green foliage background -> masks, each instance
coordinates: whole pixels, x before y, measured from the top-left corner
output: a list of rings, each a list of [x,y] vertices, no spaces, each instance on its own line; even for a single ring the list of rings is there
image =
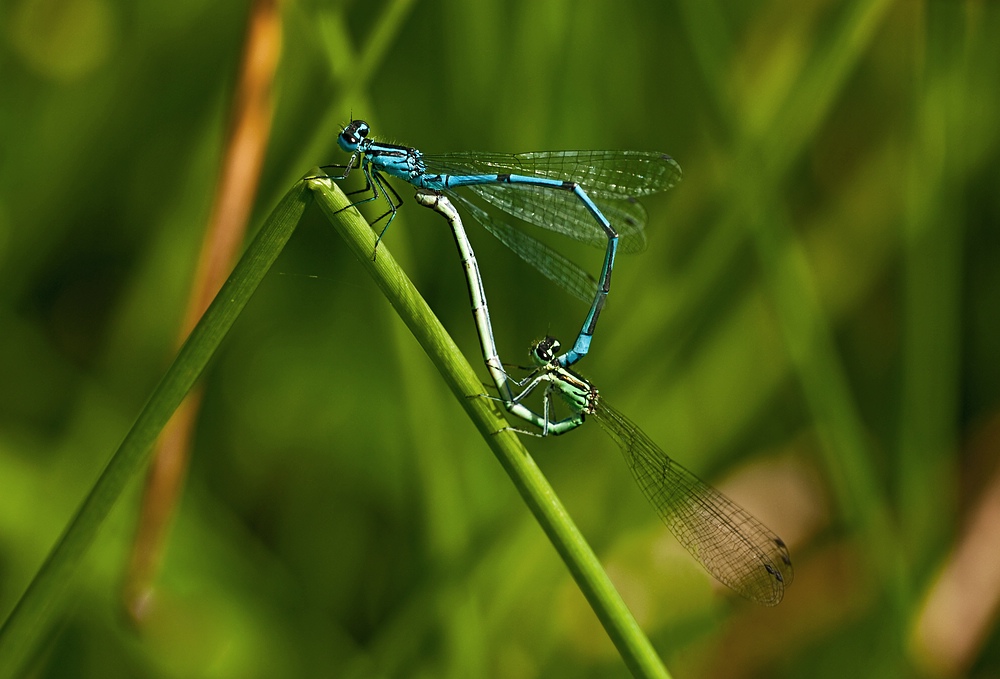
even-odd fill
[[[1000,8],[987,2],[466,2],[288,2],[274,129],[256,212],[259,221],[293,181],[318,163],[344,162],[334,137],[351,115],[369,120],[377,137],[430,151],[648,147],[673,154],[686,172],[678,189],[647,201],[650,249],[619,261],[609,307],[583,372],[672,455],[735,496],[790,542],[797,578],[780,607],[765,610],[725,597],[675,544],[638,493],[610,441],[589,427],[559,439],[527,442],[675,676],[909,676],[924,671],[912,630],[995,465],[1000,423],[999,231]],[[429,363],[357,263],[315,211],[308,216],[210,368],[191,472],[149,628],[137,637],[120,622],[117,593],[141,484],[118,507],[31,664],[33,676],[621,677],[624,668],[553,551]],[[12,0],[0,9],[0,614],[6,616],[157,382],[170,358],[214,188],[247,10],[241,3]],[[530,341],[549,331],[570,340],[586,310],[470,225],[505,359],[522,361]],[[444,222],[418,209],[409,201],[385,239],[471,360],[479,354],[462,277]],[[989,629],[971,675],[1000,673],[998,634]],[[596,271],[601,253],[560,243],[576,259]]]

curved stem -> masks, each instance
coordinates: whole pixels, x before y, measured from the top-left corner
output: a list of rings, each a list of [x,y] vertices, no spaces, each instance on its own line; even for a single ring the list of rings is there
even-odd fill
[[[376,235],[355,209],[344,209],[349,203],[339,188],[330,180],[314,179],[308,182],[316,194],[317,202],[363,266],[373,278],[438,370],[503,467],[562,559],[634,676],[666,678],[670,676],[591,549],[517,435],[510,431],[497,402],[481,397],[483,389],[479,379],[449,335],[392,256],[384,243],[379,244],[377,258],[372,256],[375,251]]]

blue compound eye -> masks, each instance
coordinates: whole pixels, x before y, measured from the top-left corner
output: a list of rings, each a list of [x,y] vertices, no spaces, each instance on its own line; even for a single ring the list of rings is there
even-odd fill
[[[366,122],[359,120],[352,120],[342,131],[338,138],[338,145],[344,150],[353,153],[367,136],[370,130],[369,126]]]

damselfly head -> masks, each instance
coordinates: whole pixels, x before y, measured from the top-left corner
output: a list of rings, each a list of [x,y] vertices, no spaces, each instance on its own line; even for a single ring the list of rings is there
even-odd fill
[[[551,362],[559,352],[561,348],[561,342],[557,339],[547,335],[545,338],[535,343],[531,349],[531,356],[533,361],[538,365],[545,365]]]
[[[367,137],[370,131],[370,127],[365,121],[359,120],[352,120],[343,130],[338,138],[338,144],[342,150],[351,153],[357,151],[359,146]]]

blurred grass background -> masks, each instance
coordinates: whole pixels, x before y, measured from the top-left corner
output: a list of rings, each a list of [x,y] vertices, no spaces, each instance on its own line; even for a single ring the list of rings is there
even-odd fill
[[[996,676],[1000,671],[996,618],[1000,417],[1000,275],[998,114],[1000,110],[1000,6],[987,2],[496,2],[319,2],[284,3],[284,47],[275,85],[275,118],[254,216],[257,224],[289,185],[316,164],[344,162],[335,134],[352,115],[370,121],[375,137],[433,151],[634,148],[668,151],[686,171],[679,188],[648,201],[650,250],[618,261],[613,292],[584,374],[671,454],[747,506],[790,543],[797,578],[779,608],[767,610],[726,597],[676,544],[637,492],[612,442],[590,427],[559,439],[527,442],[676,677]],[[190,472],[149,622],[139,636],[123,624],[118,596],[142,486],[137,482],[86,561],[51,633],[32,658],[31,676],[172,677],[387,676],[622,677],[624,668],[552,549],[418,347],[318,213],[311,213],[248,308],[207,376]],[[126,3],[113,0],[13,0],[0,8],[0,611],[5,618],[171,359],[216,184],[247,15],[245,3]],[[525,358],[529,342],[547,331],[570,340],[586,310],[470,224],[505,360]],[[479,354],[460,267],[444,223],[419,209],[409,201],[385,239],[471,360]],[[559,243],[595,272],[602,253]]]

